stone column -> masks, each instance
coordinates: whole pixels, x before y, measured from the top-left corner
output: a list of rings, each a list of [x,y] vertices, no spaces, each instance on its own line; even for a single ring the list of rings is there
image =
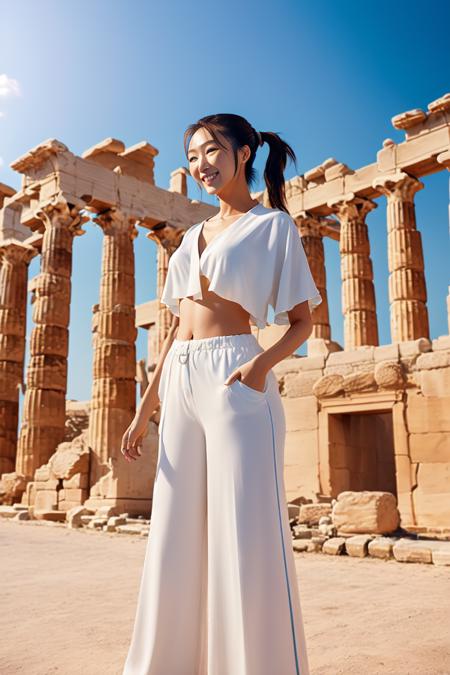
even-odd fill
[[[388,258],[390,276],[389,281],[389,296],[391,308],[391,337],[393,342],[409,341],[424,337],[429,338],[429,323],[426,303],[427,297],[421,236],[416,227],[414,196],[416,192],[424,187],[422,182],[402,171],[379,177],[374,180],[373,187],[387,196]]]
[[[154,230],[150,230],[146,237],[155,242],[157,247],[156,292],[157,299],[160,299],[163,290],[167,275],[169,261],[172,254],[178,247],[185,232],[185,230],[174,227],[167,223],[165,227]],[[155,354],[157,359],[162,345],[166,337],[173,318],[171,312],[168,307],[160,303],[159,305],[156,330],[156,344],[149,345],[149,354]]]
[[[44,227],[41,255],[41,270],[34,281],[33,316],[34,326],[30,338],[30,358],[27,370],[23,412],[17,452],[16,472],[25,476],[26,480],[34,479],[34,470],[46,463],[65,436],[68,341],[68,329],[70,313],[73,238],[86,233],[80,227],[88,219],[80,215],[78,207],[68,203],[62,196],[55,201],[41,208],[36,215],[43,221]]]
[[[137,329],[135,323],[135,267],[133,242],[138,233],[134,219],[117,209],[111,209],[93,219],[104,231],[100,293],[100,300],[94,316],[94,335],[93,380],[89,424],[89,444],[93,451],[90,476],[90,486],[94,485],[113,468],[119,459],[124,463],[119,466],[126,472],[128,466],[120,455],[120,445],[123,434],[133,418],[136,410],[136,346]],[[118,494],[128,489],[122,484],[117,484],[117,476],[122,474],[113,471],[112,481],[91,489],[91,497],[110,498],[114,501],[123,494]],[[93,505],[93,500],[88,500],[87,504]]]
[[[15,471],[17,446],[19,403],[19,392],[23,379],[26,329],[26,315],[28,268],[29,263],[38,252],[36,248],[14,239],[8,239],[0,242],[0,421],[0,475]]]
[[[448,171],[450,171],[450,150],[447,150],[437,156],[437,162],[445,166]],[[448,287],[448,294],[446,300],[447,311],[448,329],[450,335],[450,284]],[[450,228],[450,176],[449,179],[449,204],[448,208],[449,222],[449,230]]]
[[[296,217],[295,221],[299,229],[305,251],[315,283],[322,297],[322,302],[312,311],[313,330],[308,340],[317,339],[331,340],[331,336],[326,283],[326,274],[323,238],[321,230],[320,218],[304,211],[300,216]]]
[[[359,346],[379,344],[375,296],[373,280],[373,269],[370,253],[370,246],[366,216],[377,205],[372,201],[350,193],[328,202],[328,206],[335,208],[340,222],[340,244],[342,291],[342,309],[344,317],[344,339],[345,349],[352,349]]]
[[[159,244],[157,247],[157,281],[156,288],[157,298],[160,300],[167,275],[167,273],[170,255],[168,250]],[[166,337],[172,321],[172,314],[168,307],[160,303],[158,312],[157,333],[157,353],[159,354],[162,345]]]

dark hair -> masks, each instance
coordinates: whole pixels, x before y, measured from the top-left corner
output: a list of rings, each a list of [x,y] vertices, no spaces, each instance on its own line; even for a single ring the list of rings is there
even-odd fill
[[[258,133],[242,115],[222,113],[202,117],[196,123],[189,125],[184,134],[184,147],[186,158],[189,143],[194,133],[201,128],[207,129],[218,144],[224,147],[215,133],[217,131],[224,135],[232,146],[235,160],[235,171],[237,168],[237,150],[246,144],[250,147],[251,153],[249,158],[245,165],[245,171],[246,181],[249,187],[254,183],[256,176],[256,170],[252,167],[259,144]],[[270,206],[288,212],[286,204],[284,170],[289,156],[296,166],[296,156],[294,151],[276,132],[260,132],[262,142],[267,142],[269,146],[269,153],[264,171],[264,179],[267,187]]]

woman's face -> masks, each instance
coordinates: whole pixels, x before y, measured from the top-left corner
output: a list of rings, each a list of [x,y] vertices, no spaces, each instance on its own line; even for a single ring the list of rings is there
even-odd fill
[[[209,194],[218,194],[235,182],[241,180],[245,169],[245,163],[250,155],[250,149],[248,145],[238,150],[238,164],[236,174],[232,148],[228,140],[221,133],[215,132],[225,147],[216,143],[208,130],[201,128],[192,135],[188,149],[188,155],[189,169],[192,177],[196,182],[204,187]]]

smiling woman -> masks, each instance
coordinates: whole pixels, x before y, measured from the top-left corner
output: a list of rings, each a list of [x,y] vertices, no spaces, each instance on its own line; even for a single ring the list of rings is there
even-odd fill
[[[190,127],[187,154],[192,177],[220,199],[219,214],[190,227],[170,259],[161,301],[172,311],[177,332],[170,335],[170,343],[143,398],[135,422],[122,440],[128,456],[134,459],[141,421],[154,403],[155,390],[161,403],[158,456],[149,538],[132,639],[123,675],[275,675],[308,675],[309,669],[291,540],[283,474],[286,421],[273,365],[293,352],[311,332],[310,310],[321,301],[295,224],[285,205],[283,170],[288,156],[296,158],[292,150],[275,132],[258,133],[242,116],[226,114],[206,117]],[[265,172],[270,207],[252,198],[248,189],[255,175],[252,166],[257,148],[265,140],[270,149]],[[282,339],[264,351],[250,327],[266,327],[269,304],[274,308],[274,324],[291,324]]]

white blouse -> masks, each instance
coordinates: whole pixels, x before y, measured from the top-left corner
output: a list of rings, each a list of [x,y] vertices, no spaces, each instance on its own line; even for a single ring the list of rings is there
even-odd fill
[[[200,273],[209,279],[209,290],[224,298],[239,304],[250,314],[250,322],[261,329],[268,325],[267,317],[269,303],[274,311],[273,323],[282,325],[289,323],[287,311],[303,301],[308,301],[311,311],[323,300],[314,282],[298,230],[291,216],[280,209],[268,208],[259,203],[215,235],[199,257],[199,238],[204,221],[191,226],[184,235],[181,243],[169,259],[167,275],[160,302],[167,306],[175,316],[179,316],[179,299],[186,297],[202,299]]]

